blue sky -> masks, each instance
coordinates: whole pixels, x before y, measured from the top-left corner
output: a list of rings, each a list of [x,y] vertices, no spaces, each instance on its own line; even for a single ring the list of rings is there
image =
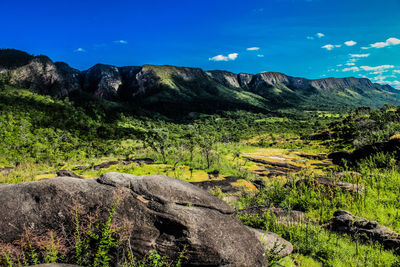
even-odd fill
[[[19,1],[1,0],[1,11],[0,22],[3,27],[0,36],[0,47],[21,49],[33,54],[44,54],[56,61],[63,61],[78,69],[86,69],[97,63],[119,65],[165,64],[203,68],[207,70],[220,69],[236,72],[256,73],[266,71],[282,72],[289,75],[310,78],[335,77],[368,77],[375,82],[388,83],[400,89],[400,0],[369,1],[355,0],[267,0],[262,1],[204,0],[101,1],[74,1]]]

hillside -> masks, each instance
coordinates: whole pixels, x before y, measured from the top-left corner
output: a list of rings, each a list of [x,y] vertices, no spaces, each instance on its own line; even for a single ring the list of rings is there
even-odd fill
[[[16,87],[30,89],[38,93],[62,98],[74,93],[74,95],[88,94],[103,99],[127,103],[129,107],[138,108],[154,111],[173,116],[177,114],[186,114],[191,112],[212,113],[221,110],[245,110],[266,113],[280,109],[319,110],[330,110],[342,107],[354,107],[366,105],[378,107],[388,103],[396,104],[400,98],[400,94],[392,86],[373,83],[369,79],[347,78],[331,78],[312,80],[288,76],[282,73],[266,72],[252,75],[244,73],[236,74],[225,71],[206,71],[196,68],[151,65],[119,67],[108,65],[98,64],[85,71],[76,70],[61,62],[54,62],[45,56],[33,56],[21,51],[10,49],[2,49],[0,53],[0,82]]]

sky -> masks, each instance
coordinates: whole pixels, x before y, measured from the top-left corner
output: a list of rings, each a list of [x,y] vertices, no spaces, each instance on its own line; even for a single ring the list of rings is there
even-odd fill
[[[400,0],[245,0],[178,0],[124,1],[120,0],[106,1],[99,0],[37,1],[0,0],[1,21],[0,47],[21,49],[35,55],[45,54],[55,61],[63,61],[75,68],[83,70],[99,63],[121,66],[150,64],[198,67],[207,70],[226,70],[234,72],[257,73],[267,71],[281,72],[291,76],[315,79],[327,77],[365,77],[375,82],[388,84],[400,89]]]

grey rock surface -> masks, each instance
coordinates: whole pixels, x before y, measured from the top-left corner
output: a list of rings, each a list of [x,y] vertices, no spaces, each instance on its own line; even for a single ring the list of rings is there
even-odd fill
[[[242,224],[235,216],[233,210],[224,202],[212,196],[205,191],[188,183],[161,175],[143,176],[137,176],[119,173],[108,173],[97,179],[78,179],[70,177],[63,177],[35,182],[30,182],[11,185],[4,185],[0,187],[0,213],[3,217],[0,221],[0,243],[13,243],[27,228],[38,235],[44,235],[49,229],[59,233],[65,233],[67,237],[73,235],[74,229],[74,211],[78,209],[82,220],[94,211],[103,218],[107,218],[109,211],[117,196],[120,200],[114,218],[117,223],[128,222],[130,226],[129,243],[133,250],[135,255],[139,257],[143,256],[151,249],[156,249],[160,254],[165,255],[172,259],[176,259],[180,251],[185,247],[185,256],[188,262],[188,266],[267,266],[264,248],[253,233]]]

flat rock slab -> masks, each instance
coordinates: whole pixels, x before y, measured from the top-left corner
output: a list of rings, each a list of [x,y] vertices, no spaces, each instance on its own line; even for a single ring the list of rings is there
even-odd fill
[[[176,259],[185,246],[185,266],[267,266],[267,258],[263,246],[253,233],[240,222],[229,205],[199,188],[186,182],[160,175],[140,176],[118,173],[107,173],[97,179],[78,179],[70,177],[62,177],[47,180],[0,186],[0,213],[2,217],[0,221],[0,243],[9,244],[17,241],[27,228],[38,236],[43,236],[50,230],[63,235],[68,240],[73,236],[75,229],[75,211],[79,212],[80,221],[84,222],[86,217],[95,215],[106,220],[117,196],[119,201],[114,217],[115,223],[126,223],[130,233],[127,240],[137,258],[142,259],[152,248],[171,259]],[[111,255],[113,264],[118,265],[116,256]]]
[[[232,186],[232,182],[233,183],[237,182],[240,178],[241,180],[243,178],[233,177],[226,177],[225,179],[221,180],[215,180],[199,182],[192,182],[191,184],[195,185],[203,189],[208,191],[216,187],[219,187],[223,193],[234,193],[239,191],[239,188]]]
[[[352,193],[361,194],[365,191],[365,186],[360,184],[355,184],[341,181],[325,177],[315,177],[317,178],[309,179],[303,179],[296,181],[296,186],[301,186],[302,184],[313,185],[320,185],[333,188],[339,188],[344,191],[347,191]],[[287,186],[292,186],[289,182]]]
[[[284,168],[296,171],[299,171],[303,169],[304,168],[285,162],[274,162],[268,161],[261,159],[249,157],[244,157],[244,158],[256,163],[264,164],[265,165],[269,165],[275,167]]]

